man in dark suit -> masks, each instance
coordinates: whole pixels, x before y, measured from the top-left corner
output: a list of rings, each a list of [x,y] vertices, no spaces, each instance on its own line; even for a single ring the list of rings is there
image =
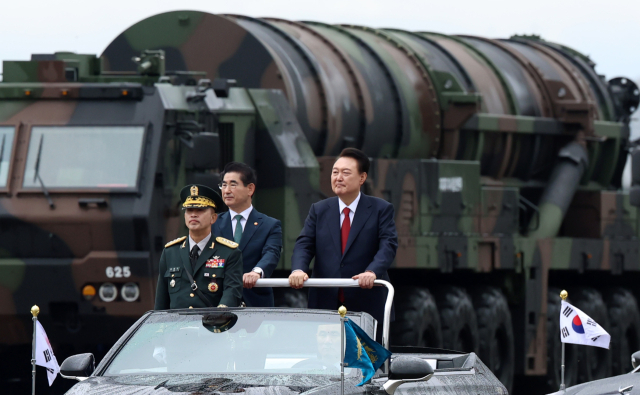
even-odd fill
[[[377,287],[372,289],[375,279],[390,280],[387,271],[394,260],[397,248],[397,234],[394,221],[394,210],[391,204],[381,199],[361,194],[360,189],[366,180],[370,163],[368,158],[362,151],[352,148],[343,150],[333,167],[331,177],[332,190],[338,196],[323,200],[312,205],[302,230],[295,244],[292,259],[292,272],[288,279],[292,288],[301,288],[308,277],[307,273],[311,260],[315,257],[313,278],[350,278],[357,279],[361,289],[351,288],[340,289],[330,288],[311,288],[309,292],[309,308],[333,309],[342,304],[349,310],[369,312],[378,322],[378,333],[381,333],[387,289]]]
[[[269,278],[280,259],[282,244],[282,235],[281,222],[257,211],[252,205],[252,199],[256,190],[256,175],[254,170],[246,164],[235,162],[231,162],[226,165],[221,175],[223,181],[219,184],[225,204],[229,207],[229,211],[220,215],[219,219],[212,227],[212,233],[233,240],[238,243],[243,256],[244,268],[243,283],[244,287],[243,294],[244,301],[248,307],[274,307],[273,289],[269,288],[253,288],[259,278]]]

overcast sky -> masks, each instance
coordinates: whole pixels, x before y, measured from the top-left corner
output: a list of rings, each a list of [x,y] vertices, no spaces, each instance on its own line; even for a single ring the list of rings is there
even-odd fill
[[[640,81],[640,1],[636,0],[538,0],[530,1],[476,0],[422,1],[410,0],[342,0],[300,1],[268,0],[198,1],[134,0],[80,1],[58,0],[38,1],[22,0],[3,0],[0,15],[0,60],[27,60],[32,53],[50,53],[62,50],[98,54],[120,33],[134,23],[152,15],[171,10],[188,9],[219,13],[236,13],[255,17],[270,16],[296,20],[313,20],[331,23],[346,23],[377,27],[392,27],[410,30],[432,31],[450,34],[467,34],[503,39],[513,34],[540,34],[543,38],[569,46],[589,55],[597,64],[598,72],[608,77],[625,76]]]

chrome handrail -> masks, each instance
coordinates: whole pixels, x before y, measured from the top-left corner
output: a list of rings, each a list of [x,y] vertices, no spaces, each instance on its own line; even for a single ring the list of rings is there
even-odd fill
[[[374,286],[383,286],[387,288],[388,292],[385,304],[384,315],[382,338],[382,346],[389,349],[389,330],[391,309],[394,296],[394,287],[388,281],[376,279],[374,282]],[[338,279],[334,278],[328,279],[324,279],[310,278],[304,282],[303,287],[319,287],[321,288],[336,287],[346,288],[351,287],[355,288],[359,287],[358,280],[348,279]],[[268,278],[266,279],[260,279],[256,281],[255,287],[273,287],[277,288],[286,287],[290,287],[289,280],[285,279]]]

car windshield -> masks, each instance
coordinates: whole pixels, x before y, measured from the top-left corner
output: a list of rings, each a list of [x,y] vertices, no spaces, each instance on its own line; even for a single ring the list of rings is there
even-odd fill
[[[114,126],[105,127],[83,126],[62,126],[50,127],[32,127],[23,187],[40,187],[40,179],[47,188],[131,188],[136,187],[144,132],[144,127]]]
[[[230,330],[219,333],[202,323],[203,314],[182,314],[172,313],[151,315],[125,344],[108,366],[105,375],[115,375],[149,373],[198,373],[202,374],[249,373],[340,375],[341,340],[339,315],[288,314],[237,312],[238,320]],[[357,369],[345,368],[345,374],[357,374]]]
[[[0,188],[3,188],[7,186],[7,183],[9,167],[15,129],[14,127],[8,127],[0,126]]]

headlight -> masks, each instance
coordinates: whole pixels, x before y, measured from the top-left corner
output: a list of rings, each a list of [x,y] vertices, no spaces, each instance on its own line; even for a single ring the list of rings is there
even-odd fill
[[[102,301],[106,302],[110,302],[114,301],[117,297],[118,293],[117,287],[114,284],[110,283],[104,283],[100,286],[99,291],[99,296]]]
[[[124,284],[121,290],[122,297],[125,301],[129,302],[133,302],[137,300],[139,296],[140,293],[138,285],[132,282]]]

